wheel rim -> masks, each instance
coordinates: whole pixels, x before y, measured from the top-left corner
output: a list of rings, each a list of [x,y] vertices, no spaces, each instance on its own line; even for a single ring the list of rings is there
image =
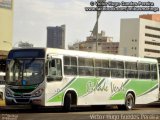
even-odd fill
[[[133,105],[133,98],[130,96],[128,96],[126,103],[127,107],[130,109],[132,109]]]

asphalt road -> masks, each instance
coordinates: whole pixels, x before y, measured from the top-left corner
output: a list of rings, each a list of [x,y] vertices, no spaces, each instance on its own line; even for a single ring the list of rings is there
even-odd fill
[[[34,110],[30,109],[30,107],[23,106],[19,106],[18,109],[13,107],[9,107],[3,108],[0,109],[0,120],[160,120],[160,103],[156,103],[156,104],[147,105],[143,105],[135,106],[137,107],[130,111],[127,111],[119,110],[115,107],[104,107],[106,108],[97,107],[93,108],[89,107],[81,107],[74,109],[70,112],[66,113],[67,112],[62,112],[61,108],[42,108]]]

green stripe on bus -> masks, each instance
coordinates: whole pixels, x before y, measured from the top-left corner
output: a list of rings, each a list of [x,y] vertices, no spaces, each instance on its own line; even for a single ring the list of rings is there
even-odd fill
[[[91,90],[88,89],[91,84],[91,88],[95,88],[97,84],[98,84],[101,79],[102,78],[90,77],[84,77],[86,78],[81,77],[79,78],[75,79],[77,80],[72,80],[75,81],[69,84],[69,85],[64,88],[63,87],[61,91],[60,89],[60,92],[53,96],[47,101],[50,102],[61,102],[66,90],[69,89],[74,89],[77,93],[78,97],[79,97],[83,96],[89,92],[90,94],[91,92],[92,91],[93,93],[93,90]]]
[[[67,89],[74,89],[77,93],[78,97],[84,97],[93,92],[98,90],[99,86],[104,82],[105,82],[105,78],[87,77],[78,77],[80,78],[75,78],[73,79],[63,88],[55,95],[51,97],[48,101],[49,102],[62,102],[63,100],[64,95]],[[125,99],[125,95],[128,90],[133,90],[135,92],[136,96],[136,97],[144,95],[156,89],[158,85],[158,81],[154,80],[146,80],[132,79],[128,79],[123,85],[120,90],[113,94],[110,98],[110,100],[123,100]],[[90,88],[92,89],[89,89]]]
[[[138,97],[142,96],[151,92],[158,88],[158,84],[157,83],[154,87],[144,93],[139,96]]]
[[[156,80],[141,80],[135,79],[137,80],[130,80],[129,83],[125,84],[123,87],[123,89],[122,89],[113,95],[110,99],[113,100],[123,100],[125,98],[125,94],[127,91],[128,90],[133,90],[135,92],[136,96],[136,97],[147,94],[148,92],[146,91],[148,91],[152,92],[150,91],[155,89],[153,89],[155,85],[156,87],[158,83]]]

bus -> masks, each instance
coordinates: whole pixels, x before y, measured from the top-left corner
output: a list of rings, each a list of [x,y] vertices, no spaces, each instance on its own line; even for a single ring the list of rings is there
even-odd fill
[[[130,110],[137,104],[147,104],[158,100],[159,88],[159,74],[158,63],[155,59],[126,56],[107,54],[87,52],[79,51],[67,50],[52,48],[29,48],[27,49],[14,49],[10,51],[7,59],[6,86],[5,92],[6,104],[10,105],[15,104],[28,104],[32,106],[45,106],[43,107],[54,106],[52,107],[58,106],[62,107],[66,111],[70,111],[72,107],[80,106],[109,105],[117,105],[119,109],[123,109]]]

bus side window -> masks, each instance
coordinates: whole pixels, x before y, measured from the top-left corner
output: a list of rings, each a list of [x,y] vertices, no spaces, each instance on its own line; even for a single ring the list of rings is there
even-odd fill
[[[51,59],[53,60],[49,61],[48,68],[48,73],[47,80],[50,81],[58,81],[62,80],[62,64],[60,63],[62,63],[60,59]]]
[[[51,67],[55,67],[55,61],[54,58],[51,62]]]
[[[56,75],[56,69],[55,64],[55,60],[53,60],[49,62],[49,75],[52,75],[50,76],[55,75]]]

